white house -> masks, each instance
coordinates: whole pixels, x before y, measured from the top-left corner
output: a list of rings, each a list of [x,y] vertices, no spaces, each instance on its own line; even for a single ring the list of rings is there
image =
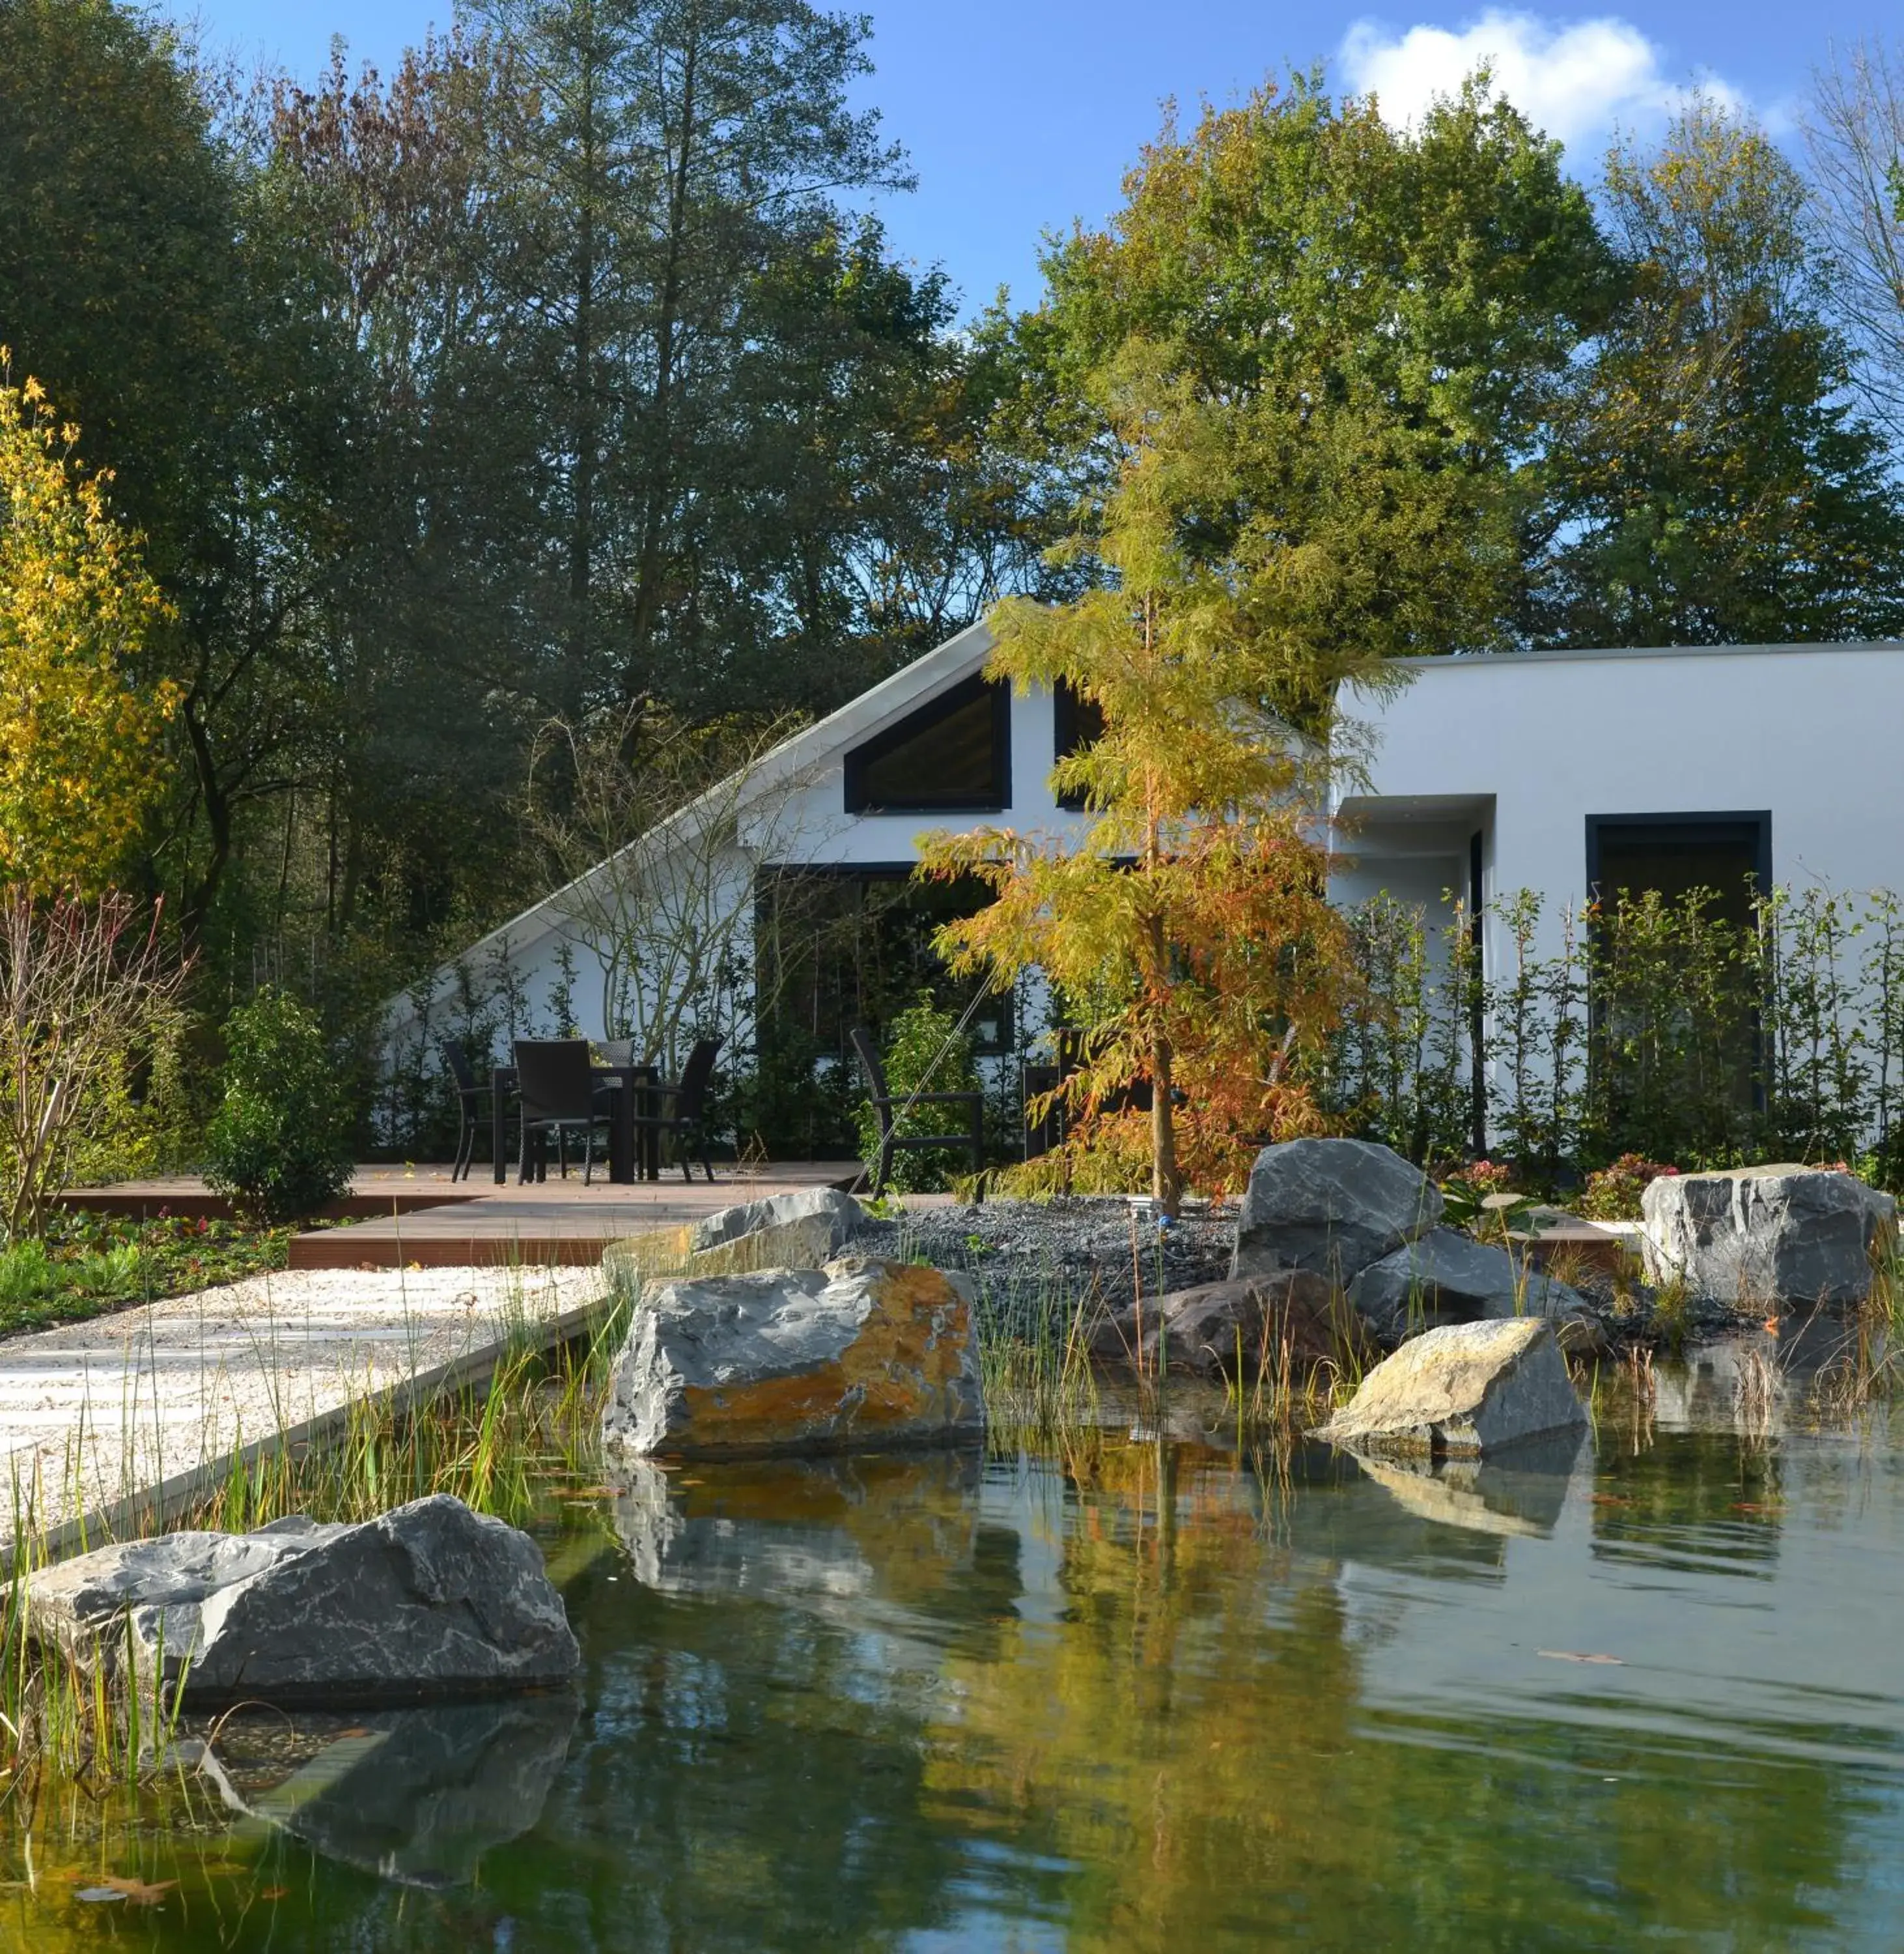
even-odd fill
[[[1822,881],[1848,890],[1904,881],[1898,818],[1904,799],[1892,752],[1904,718],[1904,645],[1859,644],[1551,652],[1411,659],[1407,685],[1388,698],[1347,697],[1344,712],[1372,734],[1367,778],[1338,792],[1331,815],[1339,864],[1332,887],[1346,902],[1383,890],[1435,913],[1451,894],[1477,910],[1506,891],[1540,891],[1554,911],[1602,885],[1661,889]],[[653,894],[677,930],[744,961],[753,955],[754,896],[764,872],[790,868],[871,883],[905,878],[925,831],[991,825],[1074,837],[1085,818],[1056,801],[1049,774],[1078,730],[1065,699],[1042,690],[1019,697],[983,677],[990,635],[979,625],[959,634],[775,749],[760,765],[708,793],[641,844],[516,918],[458,960],[465,969],[507,966],[529,1021],[547,1023],[558,991],[579,1029],[598,1038],[638,1029],[645,985],[657,981],[604,954],[588,920],[637,885]],[[392,1010],[393,1050],[440,1036],[457,979],[454,966]],[[980,1041],[1002,1057],[1015,1041],[1008,1022]],[[1489,966],[1501,954],[1490,922],[1482,946]]]
[[[1846,644],[1561,651],[1406,660],[1411,682],[1388,700],[1343,702],[1374,735],[1369,781],[1338,793],[1339,843],[1346,857],[1334,886],[1350,901],[1382,889],[1435,911],[1448,891],[1466,897],[1470,908],[1523,887],[1547,897],[1550,914],[1600,888],[1739,888],[1749,871],[1760,886],[1823,883],[1848,891],[1904,884],[1904,794],[1895,752],[1904,716],[1904,645]],[[1498,924],[1484,931],[1484,964],[1498,961]]]
[[[1082,833],[1083,815],[1056,803],[1049,780],[1056,757],[1076,733],[1063,701],[1043,690],[1021,697],[983,677],[993,640],[982,624],[962,632],[776,748],[758,765],[711,790],[635,848],[552,894],[475,944],[427,986],[394,1002],[387,1024],[394,1057],[450,1029],[461,972],[482,976],[506,966],[524,1023],[551,1029],[560,999],[579,1029],[596,1038],[638,1032],[655,987],[680,986],[679,963],[645,978],[612,954],[601,919],[639,890],[660,912],[665,963],[692,937],[707,961],[712,942],[743,960],[751,957],[754,894],[764,875],[784,868],[870,884],[900,884],[911,875],[924,832],[987,824],[1061,835]],[[996,1013],[980,1030],[979,1047],[1000,1056],[1013,1043],[1013,1027]]]

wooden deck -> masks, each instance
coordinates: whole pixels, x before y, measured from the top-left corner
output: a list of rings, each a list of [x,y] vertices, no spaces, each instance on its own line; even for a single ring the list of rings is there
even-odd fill
[[[677,1225],[736,1203],[808,1186],[851,1187],[859,1171],[855,1161],[791,1162],[745,1170],[718,1163],[712,1185],[698,1173],[692,1186],[676,1175],[654,1182],[584,1184],[580,1170],[533,1185],[495,1184],[485,1171],[452,1183],[449,1166],[366,1165],[357,1169],[350,1195],[326,1212],[352,1225],[312,1230],[293,1238],[288,1264],[296,1269],[476,1267],[504,1264],[554,1267],[592,1265],[610,1241],[647,1230]],[[66,1205],[133,1216],[225,1217],[229,1207],[194,1176],[175,1176],[70,1191]]]
[[[804,1187],[851,1184],[858,1170],[855,1162],[790,1163],[745,1173],[717,1164],[712,1185],[698,1175],[692,1186],[677,1176],[651,1183],[583,1184],[580,1173],[526,1186],[473,1179],[450,1186],[447,1169],[416,1169],[415,1177],[387,1188],[359,1183],[362,1193],[383,1192],[388,1203],[373,1218],[301,1234],[290,1243],[290,1267],[300,1269],[469,1266],[510,1263],[531,1266],[593,1264],[610,1241],[645,1230],[680,1224],[736,1203]],[[413,1197],[431,1184],[424,1176],[434,1176],[443,1192],[438,1203],[425,1205]]]

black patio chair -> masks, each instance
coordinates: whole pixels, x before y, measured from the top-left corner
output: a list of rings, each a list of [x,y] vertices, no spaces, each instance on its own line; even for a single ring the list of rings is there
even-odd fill
[[[478,1126],[487,1126],[491,1120],[492,1095],[488,1082],[479,1081],[463,1045],[456,1040],[441,1041],[439,1049],[457,1098],[460,1129],[451,1180],[468,1177],[472,1159],[475,1139]]]
[[[556,1135],[560,1175],[566,1180],[567,1136],[579,1129],[585,1143],[585,1186],[591,1183],[594,1138],[596,1129],[607,1121],[595,1099],[588,1043],[579,1039],[516,1041],[513,1049],[520,1101],[520,1182],[546,1180],[546,1137],[552,1129]]]
[[[672,1099],[673,1105],[654,1114],[636,1113],[635,1125],[654,1132],[657,1148],[663,1136],[673,1139],[676,1160],[686,1180],[692,1184],[691,1158],[699,1159],[710,1184],[714,1180],[707,1139],[707,1101],[720,1041],[703,1038],[694,1043],[678,1083],[654,1085],[647,1092],[663,1100]]]
[[[872,1193],[877,1199],[890,1173],[894,1151],[951,1147],[968,1149],[974,1176],[983,1175],[983,1092],[970,1089],[918,1092],[897,1098],[890,1092],[877,1047],[864,1026],[855,1026],[849,1034],[865,1077],[880,1135],[874,1170]],[[968,1127],[963,1133],[918,1135],[901,1134],[895,1129],[899,1114],[908,1104],[912,1107],[957,1106],[966,1109]],[[983,1179],[977,1190],[982,1198]]]

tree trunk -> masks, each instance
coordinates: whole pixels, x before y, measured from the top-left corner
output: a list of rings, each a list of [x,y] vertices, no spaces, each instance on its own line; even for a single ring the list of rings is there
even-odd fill
[[[196,949],[230,859],[232,845],[233,812],[218,772],[209,734],[202,719],[196,695],[187,698],[181,716],[187,730],[209,832],[210,846],[204,869],[194,882],[184,903],[180,919],[181,935],[188,952]]]
[[[638,556],[629,650],[624,677],[624,692],[632,698],[651,677],[649,653],[660,611],[665,538],[674,462],[671,429],[682,297],[682,271],[690,186],[698,153],[697,42],[691,25],[683,56],[679,149],[670,180],[667,245],[658,301],[655,335],[655,376],[647,440],[649,475]]]
[[[1154,1036],[1151,1048],[1152,1107],[1153,1197],[1163,1214],[1174,1220],[1180,1211],[1182,1189],[1175,1148],[1172,1098],[1173,1054],[1168,1040],[1160,1034]]]

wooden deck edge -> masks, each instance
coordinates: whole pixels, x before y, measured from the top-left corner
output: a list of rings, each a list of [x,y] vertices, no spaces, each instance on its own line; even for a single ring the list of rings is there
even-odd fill
[[[378,1270],[411,1268],[527,1266],[531,1267],[584,1267],[598,1264],[607,1247],[625,1236],[506,1236],[491,1233],[471,1236],[378,1236],[361,1239],[353,1230],[337,1230],[294,1237],[289,1246],[287,1267],[293,1270]]]
[[[163,1531],[174,1519],[225,1484],[236,1462],[246,1471],[281,1450],[304,1450],[324,1444],[347,1428],[352,1415],[365,1406],[398,1415],[419,1407],[438,1396],[472,1382],[486,1389],[502,1359],[525,1347],[513,1334],[374,1392],[350,1397],[326,1411],[165,1478],[157,1484],[75,1516],[33,1541],[36,1564],[42,1564],[83,1545],[95,1547]],[[591,1302],[561,1312],[538,1326],[529,1348],[545,1351],[589,1334],[615,1305],[616,1296],[612,1284]],[[19,1546],[16,1540],[0,1544],[0,1575],[11,1575]]]
[[[164,1214],[190,1220],[233,1219],[234,1211],[229,1198],[205,1192],[187,1191],[162,1197],[149,1193],[125,1193],[109,1186],[68,1190],[55,1198],[52,1205],[72,1211],[117,1215],[143,1221]],[[460,1186],[454,1190],[403,1189],[376,1194],[354,1194],[343,1196],[319,1209],[314,1218],[331,1220],[378,1219],[483,1200],[483,1193],[464,1192]]]

